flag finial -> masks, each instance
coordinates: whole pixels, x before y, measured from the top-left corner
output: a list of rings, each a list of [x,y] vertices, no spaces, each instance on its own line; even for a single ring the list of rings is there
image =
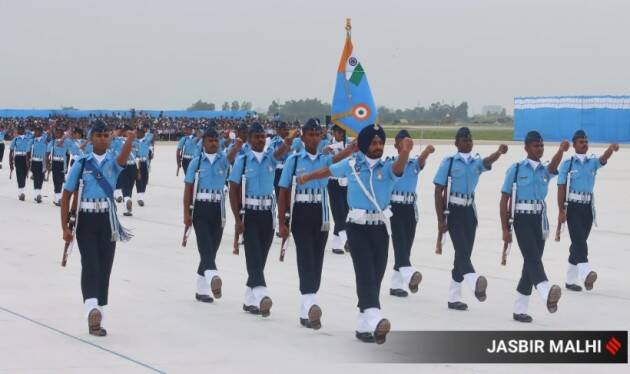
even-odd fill
[[[345,27],[346,31],[350,32],[352,27],[351,26],[351,20],[350,18],[346,18],[346,25]]]

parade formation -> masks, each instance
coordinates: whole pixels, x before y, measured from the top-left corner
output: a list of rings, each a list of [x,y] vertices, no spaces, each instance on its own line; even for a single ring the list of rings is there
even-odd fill
[[[39,204],[43,201],[42,187],[52,171],[55,206],[60,206],[60,222],[64,243],[63,265],[72,259],[72,249],[77,246],[81,264],[81,290],[89,335],[107,336],[102,322],[109,299],[109,284],[117,244],[147,233],[131,231],[122,225],[117,211],[132,220],[135,207],[150,210],[151,173],[167,173],[182,179],[183,247],[194,230],[199,257],[194,300],[209,304],[224,296],[223,283],[236,281],[221,274],[217,256],[230,210],[234,218],[233,254],[244,253],[246,278],[242,311],[265,318],[271,317],[273,286],[264,273],[275,234],[282,238],[280,262],[291,249],[296,257],[298,278],[294,286],[301,296],[296,320],[304,328],[318,330],[325,327],[325,306],[319,296],[327,244],[334,255],[350,255],[354,271],[358,313],[354,335],[361,342],[383,344],[394,325],[382,308],[381,286],[386,274],[391,240],[394,258],[388,296],[401,299],[420,292],[423,264],[410,262],[419,219],[418,180],[435,150],[431,144],[418,149],[408,130],[400,129],[393,140],[397,155],[385,158],[386,132],[379,122],[365,73],[354,52],[348,22],[346,43],[339,66],[331,115],[325,122],[312,117],[299,126],[278,120],[266,124],[254,118],[233,121],[209,120],[201,124],[187,125],[175,148],[176,170],[157,170],[150,165],[155,155],[155,123],[131,111],[129,117],[90,119],[86,131],[67,119],[21,121],[11,129],[9,152],[10,180],[15,170],[18,200],[27,201],[27,180],[32,179],[30,198]],[[475,190],[482,173],[505,173],[503,186],[496,186],[504,250],[502,262],[506,264],[514,235],[524,261],[511,317],[517,322],[533,322],[527,308],[534,288],[550,313],[558,312],[563,287],[548,280],[542,258],[550,227],[546,201],[549,183],[557,176],[559,217],[555,239],[560,240],[563,225],[568,229],[570,241],[565,290],[573,291],[592,290],[598,276],[589,263],[588,236],[596,221],[594,189],[597,173],[620,147],[612,143],[600,157],[588,155],[588,134],[581,129],[572,135],[573,157],[564,157],[572,143],[563,140],[547,164],[543,161],[544,139],[536,130],[526,134],[524,142],[525,158],[503,170],[495,170],[492,165],[508,151],[519,152],[502,143],[494,153],[482,156],[473,151],[474,133],[467,127],[460,127],[455,136],[453,153],[441,161],[433,178],[435,211],[438,228],[435,250],[440,255],[449,240],[452,244],[454,259],[444,307],[456,311],[468,310],[463,288],[468,288],[478,302],[486,302],[491,268],[477,269],[471,261],[479,219],[476,207]],[[5,145],[0,141],[0,169]],[[6,129],[0,126],[0,137],[4,139]]]

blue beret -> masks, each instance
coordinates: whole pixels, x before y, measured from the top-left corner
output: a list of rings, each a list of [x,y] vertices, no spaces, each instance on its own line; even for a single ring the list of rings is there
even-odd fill
[[[107,132],[108,130],[107,125],[103,120],[99,119],[96,119],[92,124],[90,131],[92,133],[99,132],[97,133]]]
[[[264,133],[264,129],[260,123],[256,122],[253,122],[249,127],[248,133],[251,134]],[[240,130],[240,127],[239,128]]]
[[[208,127],[205,131],[203,135],[203,138],[209,137],[214,138],[219,138],[219,134],[214,127]]]
[[[461,127],[457,132],[455,137],[456,141],[457,139],[466,138],[472,138],[472,135],[469,128],[467,127]]]
[[[574,134],[572,140],[574,141],[578,139],[582,138],[586,139],[587,138],[586,133],[582,130],[577,130]]]
[[[525,144],[529,144],[535,142],[539,142],[543,141],[543,139],[541,135],[538,131],[530,131],[526,134],[525,139]]]
[[[319,120],[315,118],[310,118],[302,127],[302,131],[316,130],[320,130],[321,128]]]
[[[406,138],[411,138],[410,134],[409,133],[406,129],[401,129],[397,134],[395,137],[395,140],[398,140]]]

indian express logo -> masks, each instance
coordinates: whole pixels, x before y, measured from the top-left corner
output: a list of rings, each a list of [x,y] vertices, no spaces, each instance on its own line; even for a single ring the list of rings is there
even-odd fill
[[[492,339],[491,346],[486,349],[489,354],[502,353],[522,353],[526,354],[531,353],[562,353],[560,354],[573,353],[585,354],[592,353],[596,354],[602,352],[602,341],[598,339],[511,339],[507,340],[501,339]]]

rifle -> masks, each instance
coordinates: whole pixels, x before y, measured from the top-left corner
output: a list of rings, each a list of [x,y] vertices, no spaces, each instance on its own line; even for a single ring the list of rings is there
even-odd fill
[[[571,157],[570,163],[569,170],[567,174],[567,179],[565,193],[565,197],[564,201],[563,208],[565,215],[565,219],[568,208],[568,199],[570,188],[572,168],[573,161],[573,157]],[[555,241],[558,242],[561,240],[562,229],[563,227],[563,223],[559,218],[558,220],[557,229],[555,235]]]
[[[178,160],[177,168],[176,172],[176,176],[180,175],[179,174],[179,173],[181,166],[181,155]]]
[[[445,222],[448,223],[448,216],[450,212],[448,207],[449,205],[450,194],[452,182],[451,171],[454,157],[451,157],[449,163],[447,175],[447,179],[442,198],[443,204],[443,213],[445,218]],[[445,238],[444,233],[441,232],[438,226],[438,235],[436,243],[436,249],[435,253],[441,256],[443,247],[445,243]]]
[[[201,157],[202,153],[199,157],[199,161],[197,169],[195,173],[195,177],[193,185],[193,191],[191,201],[188,209],[191,217],[192,218],[194,214],[194,208],[198,186],[199,180]],[[185,228],[182,241],[182,247],[186,247],[187,241],[191,231],[191,226],[186,224]]]
[[[239,215],[242,222],[244,222],[245,214],[246,189],[247,183],[246,172],[246,168],[247,156],[245,154],[243,164],[243,170],[241,178],[242,179],[241,186],[241,207],[239,211]],[[239,255],[239,233],[235,230],[233,246],[233,255]]]
[[[281,248],[279,261],[284,262],[285,253],[288,246],[291,235],[291,230],[293,215],[292,213],[294,208],[294,204],[297,184],[295,173],[293,176],[293,181],[290,196],[290,210],[286,213],[285,219],[288,220],[289,236],[281,242]],[[297,158],[295,164],[297,166]]]
[[[74,244],[76,240],[76,231],[78,224],[78,208],[79,202],[81,198],[82,193],[83,185],[80,180],[79,187],[76,192],[72,195],[73,199],[71,203],[68,226],[72,232],[72,242],[65,242],[61,265],[65,268],[67,261],[73,250]]]
[[[516,166],[515,174],[511,189],[511,193],[508,208],[508,232],[511,234],[513,230],[514,217],[515,213],[516,198],[517,188],[517,180],[519,167],[519,163],[517,163]],[[511,249],[511,242],[504,241],[501,260],[501,265],[505,266],[507,262],[507,257]]]

